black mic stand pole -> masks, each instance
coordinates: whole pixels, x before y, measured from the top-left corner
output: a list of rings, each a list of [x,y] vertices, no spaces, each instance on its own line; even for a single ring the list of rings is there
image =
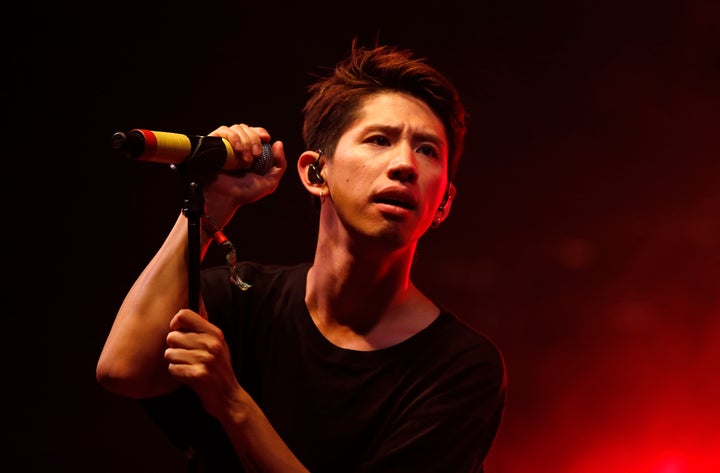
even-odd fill
[[[196,312],[200,313],[200,279],[201,245],[200,241],[201,219],[204,213],[204,198],[200,178],[187,178],[186,183],[186,192],[184,202],[183,212],[187,219],[188,231],[187,237],[188,241],[188,308]],[[199,453],[191,444],[184,449],[187,462],[188,473],[201,473]]]
[[[202,177],[212,175],[222,168],[225,161],[225,151],[218,153],[217,143],[211,141],[207,146],[207,141],[201,136],[192,154],[182,163],[172,167],[184,174],[186,186],[186,193],[183,211],[188,221],[188,254],[189,308],[195,312],[199,312],[200,304],[200,272],[201,250],[200,240],[201,218],[204,214],[204,199],[202,185]]]
[[[187,219],[188,229],[188,287],[189,309],[199,313],[200,305],[200,279],[199,275],[200,271],[201,251],[200,238],[201,218],[204,213],[204,197],[200,180],[189,179],[186,185],[186,196],[184,202],[183,212]]]
[[[198,313],[200,312],[200,284],[201,244],[200,239],[205,202],[202,185],[202,178],[213,175],[219,171],[225,163],[226,153],[223,148],[217,146],[220,141],[210,141],[200,137],[191,155],[182,163],[171,166],[181,173],[185,179],[186,191],[183,210],[188,222],[188,308]],[[201,455],[192,445],[188,445],[185,450],[188,468],[188,473],[200,473],[204,470]]]
[[[180,172],[185,179],[186,191],[183,210],[188,222],[188,308],[196,312],[200,313],[200,282],[201,248],[200,238],[201,226],[201,220],[204,214],[204,198],[202,184],[202,176],[211,176],[221,169],[225,161],[226,156],[225,152],[218,152],[217,141],[208,141],[201,137],[191,155],[183,162],[172,167]],[[188,473],[202,473],[203,468],[200,453],[192,445],[188,445],[185,450],[188,468]]]

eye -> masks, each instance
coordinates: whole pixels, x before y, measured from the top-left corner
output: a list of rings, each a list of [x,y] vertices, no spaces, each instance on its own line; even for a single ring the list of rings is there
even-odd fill
[[[381,146],[389,146],[390,142],[388,138],[382,135],[376,135],[369,137],[367,141],[373,144],[375,144]]]
[[[434,157],[435,158],[439,157],[439,153],[438,152],[433,146],[428,145],[424,145],[420,147],[419,147],[417,151],[422,154],[426,156]]]

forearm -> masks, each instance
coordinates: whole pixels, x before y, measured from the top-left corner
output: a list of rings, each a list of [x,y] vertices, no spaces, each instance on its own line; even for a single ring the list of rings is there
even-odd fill
[[[98,381],[109,390],[122,395],[133,397],[148,397],[165,393],[177,386],[177,382],[171,378],[167,370],[167,363],[163,358],[170,321],[177,311],[188,305],[187,219],[180,215],[163,244],[135,282],[122,303],[98,361],[97,370]],[[207,236],[203,235],[202,247],[207,248]]]

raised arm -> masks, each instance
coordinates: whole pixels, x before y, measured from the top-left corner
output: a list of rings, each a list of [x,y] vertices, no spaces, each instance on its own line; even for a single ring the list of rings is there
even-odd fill
[[[188,307],[188,230],[185,216],[180,214],[161,247],[142,272],[127,294],[117,314],[98,361],[96,372],[98,382],[108,390],[120,395],[136,398],[151,397],[166,393],[176,388],[180,383],[168,372],[168,363],[164,357],[171,320],[177,312]],[[273,146],[274,166],[266,175],[247,173],[220,173],[204,184],[205,213],[222,227],[231,219],[240,206],[253,202],[273,192],[277,187],[286,167],[286,163],[282,142],[275,142]],[[270,141],[270,136],[266,130],[241,124],[216,129],[211,135],[223,137],[231,143],[237,158],[250,165],[254,156],[258,156],[262,151],[261,143]],[[202,256],[209,245],[210,237],[201,231]]]

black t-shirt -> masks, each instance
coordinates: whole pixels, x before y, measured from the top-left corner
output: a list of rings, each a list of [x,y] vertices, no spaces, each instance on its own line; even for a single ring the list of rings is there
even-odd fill
[[[294,454],[312,473],[483,472],[482,465],[497,432],[505,404],[505,366],[498,348],[487,338],[444,311],[430,326],[397,345],[374,351],[356,351],[336,347],[316,329],[304,302],[308,264],[285,266],[240,263],[240,276],[253,287],[244,292],[230,282],[227,266],[203,270],[201,291],[211,321],[222,329],[232,354],[234,369],[240,383],[254,399]],[[244,471],[218,422],[206,415],[192,392],[185,388],[176,393],[146,401],[147,408],[180,448],[191,447],[201,453],[206,473]]]

